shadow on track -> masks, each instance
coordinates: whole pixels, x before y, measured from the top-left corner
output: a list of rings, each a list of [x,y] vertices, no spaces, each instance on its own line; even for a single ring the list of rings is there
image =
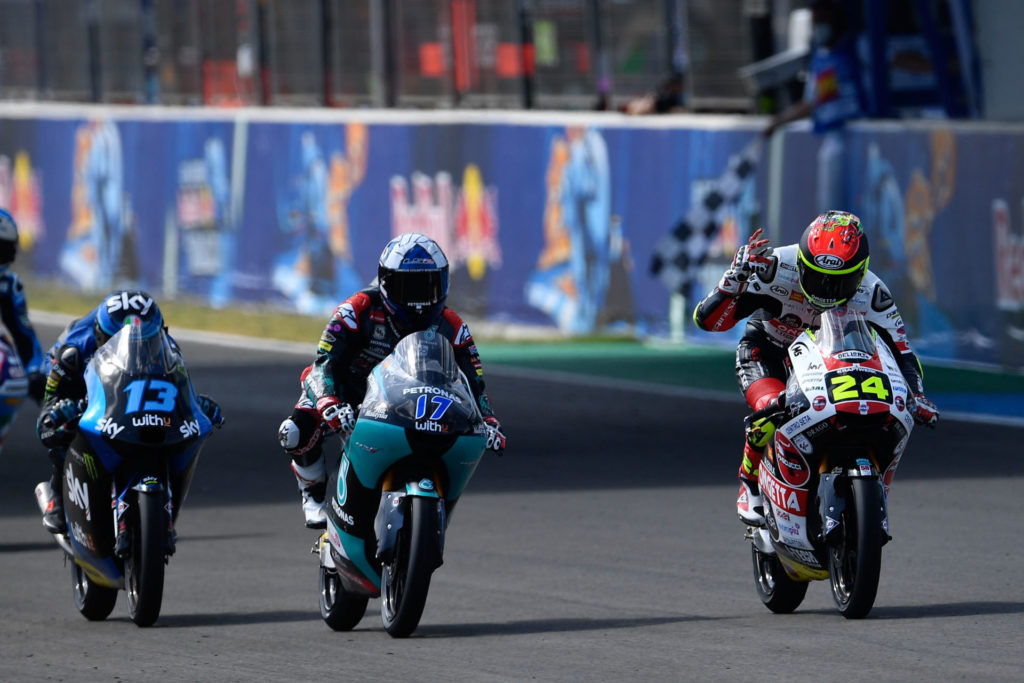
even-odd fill
[[[13,553],[26,553],[41,552],[59,550],[59,548],[54,540],[46,540],[48,541],[32,542],[6,543],[0,543],[0,554]]]
[[[277,610],[279,611],[228,612],[201,614],[183,614],[161,615],[155,627],[172,628],[186,628],[206,626],[216,626],[262,624],[314,621],[320,621],[319,613],[314,610]]]
[[[898,606],[876,607],[872,611],[868,618],[892,620],[897,619],[918,619],[925,618],[974,616],[1024,613],[1024,602],[979,601],[969,601],[958,603],[945,603],[933,605]]]
[[[568,618],[550,619],[534,619],[495,623],[479,623],[432,625],[422,625],[416,630],[416,635],[429,638],[438,637],[450,638],[457,637],[473,637],[497,635],[517,635],[625,629],[700,621],[718,621],[720,620],[701,616],[680,616],[674,617],[619,618],[603,619]]]

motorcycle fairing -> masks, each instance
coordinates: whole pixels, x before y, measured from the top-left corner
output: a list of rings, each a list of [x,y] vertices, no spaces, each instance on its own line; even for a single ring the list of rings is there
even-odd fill
[[[780,425],[761,465],[759,476],[768,531],[787,574],[800,581],[828,578],[815,543],[824,539],[832,540],[846,505],[842,482],[850,476],[878,476],[876,467],[885,468],[883,495],[904,449],[913,425],[910,390],[888,345],[876,342],[876,336],[859,314],[842,310],[823,313],[818,334],[806,329],[790,346],[788,355],[792,370],[787,384],[785,421]],[[843,413],[888,420],[886,430],[877,445],[882,450],[889,448],[890,454],[867,451],[868,455],[883,457],[881,464],[859,457],[857,468],[847,472],[827,472],[820,475],[816,487],[818,507],[808,516],[807,502],[814,500],[805,486],[813,483],[813,477],[804,482],[799,466],[791,473],[783,469],[789,459],[789,465],[807,463],[817,468],[821,455],[814,459],[815,448],[827,438],[848,438]],[[888,516],[883,509],[880,521],[884,532],[888,534]],[[836,442],[828,441],[829,453]]]
[[[444,523],[447,510],[457,501],[483,455],[486,444],[486,429],[466,378],[456,364],[450,341],[430,329],[405,336],[389,356],[376,366],[367,379],[367,390],[354,428],[347,441],[334,486],[329,483],[328,490],[335,492],[327,509],[329,539],[339,576],[348,588],[373,595],[380,594],[380,556],[388,556],[403,521],[409,495],[437,497],[440,523]],[[437,560],[440,564],[441,548],[439,544]]]
[[[124,587],[121,563],[113,556],[115,520],[127,509],[126,493],[133,488],[155,485],[145,483],[148,477],[167,492],[166,506],[172,522],[187,492],[200,448],[213,427],[199,406],[178,349],[163,332],[144,338],[136,325],[124,326],[94,354],[85,372],[88,403],[65,459],[64,491],[70,540],[76,559],[90,578],[105,586]]]
[[[373,595],[379,595],[381,579],[379,571],[372,566],[366,558],[366,541],[342,530],[329,513],[328,518],[328,538],[330,542],[332,559],[346,589]]]
[[[112,556],[114,538],[111,517],[111,478],[108,472],[98,466],[91,453],[83,453],[78,447],[85,443],[80,437],[73,442],[65,458],[62,485],[69,542],[73,549],[76,563],[80,565],[90,579],[104,586],[119,588],[123,586],[122,569]]]
[[[117,442],[150,448],[179,446],[186,442],[200,442],[212,432],[212,425],[199,406],[179,351],[164,332],[144,338],[136,326],[125,326],[98,349],[86,368],[85,379],[89,403],[79,422],[79,429],[101,438],[98,443]],[[113,448],[114,452],[100,454],[105,463],[110,462],[115,467],[121,455]],[[180,470],[188,459],[178,455],[175,469]]]

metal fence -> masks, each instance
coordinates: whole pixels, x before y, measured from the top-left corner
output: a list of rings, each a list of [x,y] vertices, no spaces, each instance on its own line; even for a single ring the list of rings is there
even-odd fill
[[[686,70],[690,106],[711,103],[717,108],[745,110],[751,99],[736,70],[751,60],[748,17],[752,0],[0,0],[0,98],[231,106],[246,105],[431,107],[584,108],[615,106],[654,87],[672,73]]]

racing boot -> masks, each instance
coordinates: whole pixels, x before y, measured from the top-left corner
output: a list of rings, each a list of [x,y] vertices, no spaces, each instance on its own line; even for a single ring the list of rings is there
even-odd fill
[[[42,522],[45,529],[53,534],[67,534],[67,527],[64,512],[62,489],[60,477],[63,469],[54,464],[49,482],[42,482],[36,488],[37,501],[43,513]]]
[[[758,469],[766,447],[775,432],[775,424],[768,418],[753,420],[748,417],[745,421],[745,442],[742,462],[739,471],[740,486],[737,502],[737,513],[745,524],[756,527],[763,526],[765,522],[763,504],[758,484]]]
[[[302,498],[302,506],[305,519],[305,527],[315,529],[326,529],[326,521],[325,497],[326,491],[326,469],[324,459],[320,458],[308,466],[301,466],[292,460],[291,466],[296,478]]]
[[[739,494],[737,500],[737,512],[741,520],[748,526],[760,527],[765,524],[763,505],[757,481],[740,476]]]

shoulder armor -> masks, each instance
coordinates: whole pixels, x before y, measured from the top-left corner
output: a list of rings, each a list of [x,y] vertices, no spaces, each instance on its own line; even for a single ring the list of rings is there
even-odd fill
[[[77,375],[81,373],[82,369],[82,361],[80,349],[72,345],[65,345],[60,349],[57,357],[57,361],[66,372],[70,374]]]

